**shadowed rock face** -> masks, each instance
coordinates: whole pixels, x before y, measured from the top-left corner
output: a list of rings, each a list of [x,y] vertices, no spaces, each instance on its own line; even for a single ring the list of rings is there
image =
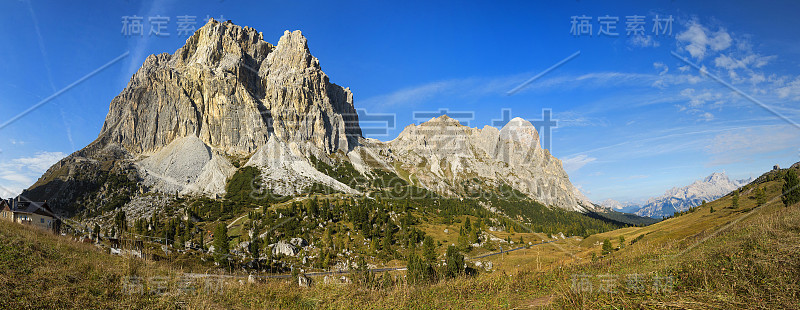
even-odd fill
[[[227,154],[248,155],[267,142],[272,134],[284,142],[309,141],[318,149],[328,153],[340,150],[347,151],[356,145],[361,133],[353,103],[352,92],[329,82],[328,76],[320,69],[319,62],[308,50],[306,38],[299,31],[285,32],[275,47],[264,41],[262,35],[251,28],[238,26],[229,22],[221,23],[211,20],[186,41],[186,45],[172,54],[151,55],[131,79],[127,87],[112,102],[99,139],[106,143],[117,143],[133,154],[148,154],[156,151],[180,137],[197,136],[206,144]]]

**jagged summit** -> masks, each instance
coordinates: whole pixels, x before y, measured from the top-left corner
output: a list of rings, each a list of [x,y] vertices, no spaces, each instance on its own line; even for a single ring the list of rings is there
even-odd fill
[[[440,116],[431,118],[431,119],[419,125],[422,126],[456,126],[467,127],[463,125],[459,122],[459,121],[450,117],[445,114]]]
[[[584,211],[593,208],[592,204],[574,188],[562,166],[561,161],[539,146],[538,133],[531,123],[521,118],[515,118],[501,129],[489,126],[480,129],[463,126],[455,119],[442,115],[419,125],[409,125],[393,140],[386,143],[391,152],[388,161],[394,162],[410,174],[419,185],[447,195],[462,195],[471,188],[497,188],[505,184],[545,204],[577,211]]]
[[[324,152],[347,151],[357,144],[361,134],[350,91],[330,82],[328,77],[320,68],[318,59],[312,56],[300,31],[285,32],[276,46],[265,42],[262,34],[251,28],[238,26],[230,22],[221,23],[211,20],[199,29],[173,54],[150,55],[126,88],[112,102],[100,136],[101,143],[118,143],[134,154],[147,154],[167,145],[176,138],[194,135],[210,146],[229,154],[245,155],[253,152],[274,134],[282,141],[308,142]]]
[[[728,180],[728,177],[724,171],[722,172],[717,172],[713,173],[705,178],[704,178],[703,182],[712,183],[722,182],[724,180]],[[695,181],[698,182],[700,181]]]
[[[515,117],[506,124],[500,131],[500,137],[505,140],[519,143],[525,147],[536,148],[540,148],[539,135],[535,127],[528,121],[519,117]]]

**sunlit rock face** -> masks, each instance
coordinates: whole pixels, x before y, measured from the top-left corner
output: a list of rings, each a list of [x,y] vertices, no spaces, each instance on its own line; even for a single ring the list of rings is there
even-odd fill
[[[186,45],[171,54],[150,55],[126,87],[112,102],[99,139],[106,143],[117,143],[133,154],[148,154],[168,145],[175,139],[187,136],[196,136],[208,146],[228,154],[248,155],[266,143],[272,135],[285,142],[310,141],[317,149],[330,153],[340,150],[347,151],[356,145],[361,133],[353,103],[353,97],[350,91],[330,82],[328,76],[321,70],[318,59],[310,54],[306,39],[299,31],[285,32],[276,46],[265,42],[261,34],[248,27],[243,28],[229,22],[221,23],[211,20],[186,41]]]

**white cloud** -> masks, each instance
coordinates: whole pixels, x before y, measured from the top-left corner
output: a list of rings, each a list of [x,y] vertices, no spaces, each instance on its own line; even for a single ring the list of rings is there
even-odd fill
[[[629,44],[636,47],[659,47],[660,45],[659,41],[654,40],[653,36],[649,35],[643,35],[639,34],[641,35],[636,35],[632,37],[628,40]]]
[[[536,72],[531,73],[481,78],[466,78],[437,81],[397,90],[386,94],[375,96],[359,101],[358,105],[364,107],[377,106],[418,105],[427,103],[438,98],[473,98],[477,96],[494,95],[502,95],[534,76]],[[575,89],[602,88],[632,85],[649,85],[659,78],[658,75],[621,72],[593,72],[580,75],[560,75],[553,73],[535,81],[521,90],[521,92],[541,90],[563,89]]]
[[[562,165],[565,171],[569,173],[572,173],[578,170],[587,164],[596,161],[597,158],[587,156],[587,155],[580,154],[580,155],[571,156],[562,159]]]
[[[384,106],[407,105],[419,104],[444,91],[455,86],[457,82],[449,81],[440,81],[403,89],[387,94],[366,99],[363,103],[366,105],[370,105],[375,104]]]
[[[710,30],[696,22],[691,22],[688,26],[687,30],[677,35],[676,38],[679,44],[695,59],[702,60],[707,54],[709,48],[713,51],[721,51],[726,49],[731,46],[732,39],[725,29],[720,29],[715,32],[711,32]]]
[[[609,124],[605,119],[597,117],[593,117],[586,115],[577,113],[573,111],[565,111],[557,114],[558,120],[557,118],[559,128],[574,127],[602,126],[606,126]]]
[[[23,169],[42,173],[48,169],[51,166],[67,155],[61,152],[38,152],[32,157],[27,157],[17,158],[5,163],[0,163],[0,170],[10,169],[21,170]]]
[[[780,81],[775,84],[783,85],[776,89],[779,98],[784,99],[791,96],[790,100],[796,101],[800,101],[800,75],[791,81],[787,83],[783,83]]]
[[[473,98],[477,96],[494,95],[503,95],[507,92],[530,78],[534,74],[515,74],[517,75],[499,76],[480,78],[471,77],[430,82],[428,83],[400,89],[388,93],[367,98],[358,102],[359,106],[367,107],[374,106],[381,106],[386,107],[391,106],[406,105],[410,106],[428,103],[432,100],[443,97],[452,98]],[[521,91],[523,91],[533,88],[541,87],[546,80],[542,79],[536,81]]]
[[[750,80],[752,84],[758,84],[766,81],[765,75],[756,73],[751,73],[751,75]]]
[[[25,188],[29,186],[45,172],[51,166],[67,155],[61,152],[39,152],[31,157],[24,157],[13,159],[8,161],[0,162],[0,195],[4,197],[17,195]]]
[[[788,125],[778,125],[774,126],[766,126],[758,129],[750,128],[733,131],[724,132],[716,135],[710,140],[705,148],[705,152],[712,155],[710,165],[716,165],[727,164],[751,160],[754,155],[768,153],[794,147],[800,140],[800,132],[795,127]]]
[[[763,74],[755,73],[752,69],[758,69],[768,64],[772,60],[776,58],[776,56],[763,56],[747,51],[744,56],[738,58],[730,54],[722,54],[714,59],[714,63],[717,68],[728,70],[728,74],[733,82],[742,82],[747,79],[741,77],[741,75],[735,70],[741,70],[752,77],[748,79],[753,85],[765,81]]]
[[[22,192],[23,188],[22,187],[14,186],[10,186],[0,185],[0,197],[4,198],[8,198],[17,196],[18,194]]]
[[[698,117],[698,120],[705,121],[709,121],[714,120],[715,116],[710,112],[706,110],[711,109],[721,109],[726,102],[723,93],[717,92],[707,89],[705,89],[698,91],[693,88],[686,88],[681,91],[680,95],[688,99],[688,104],[679,104],[677,105],[680,112],[684,111],[689,114]]]
[[[664,75],[668,73],[669,69],[669,68],[666,64],[659,62],[654,62],[653,65],[655,69],[659,71],[659,75]]]
[[[16,173],[4,172],[0,177],[2,179],[13,182],[20,183],[31,183],[31,179],[23,175]]]

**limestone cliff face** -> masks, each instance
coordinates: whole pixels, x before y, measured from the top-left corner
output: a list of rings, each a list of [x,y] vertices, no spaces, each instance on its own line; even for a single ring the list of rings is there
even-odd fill
[[[446,115],[418,125],[410,125],[395,139],[386,144],[389,161],[399,164],[400,169],[407,171],[411,180],[424,187],[444,194],[455,195],[465,195],[505,184],[544,204],[577,211],[584,211],[583,200],[575,194],[574,189],[561,165],[561,161],[540,147],[538,134],[534,126],[529,122],[519,118],[514,119],[501,129],[486,126],[482,129],[466,127]]]
[[[248,155],[267,142],[272,135],[283,141],[309,141],[315,147],[327,153],[339,150],[347,151],[356,145],[361,134],[350,91],[330,82],[328,76],[321,70],[318,60],[310,54],[305,37],[298,31],[286,32],[275,46],[264,41],[262,35],[251,28],[238,26],[229,22],[221,23],[211,20],[186,41],[186,45],[171,54],[151,55],[130,81],[128,85],[112,102],[100,136],[103,143],[117,143],[133,154],[150,154],[168,145],[175,139],[188,136],[197,136],[206,144],[227,154]]]
[[[95,193],[107,183],[108,175],[121,175],[137,184],[141,192],[150,191],[196,195],[224,195],[226,181],[236,170],[228,158],[250,156],[272,139],[277,144],[295,145],[301,154],[312,153],[318,156],[340,151],[347,152],[358,144],[361,133],[351,91],[332,83],[320,67],[318,59],[311,55],[305,38],[300,31],[286,31],[276,45],[265,42],[261,33],[251,28],[211,20],[193,34],[174,54],[163,53],[149,56],[124,89],[110,104],[108,113],[98,138],[88,146],[62,160],[51,168],[24,194],[31,199],[48,200],[57,208],[71,212],[81,209],[81,204],[101,203],[110,196],[120,196],[124,194],[111,192]]]

